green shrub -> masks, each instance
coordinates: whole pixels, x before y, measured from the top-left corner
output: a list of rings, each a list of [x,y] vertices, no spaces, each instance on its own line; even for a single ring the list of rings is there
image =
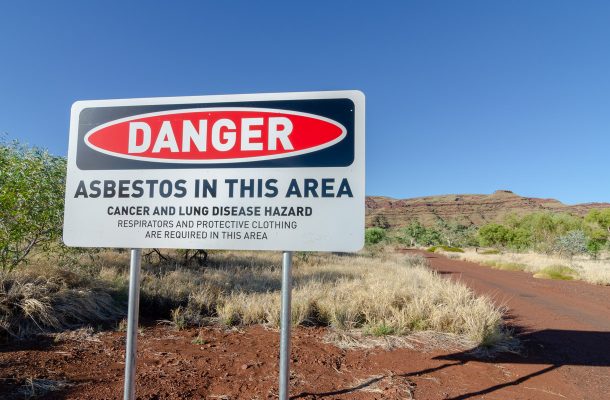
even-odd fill
[[[442,245],[438,246],[433,246],[427,249],[428,252],[435,252],[438,250],[440,250],[448,252],[455,252],[462,253],[465,251],[464,250],[458,247],[453,247]]]
[[[540,278],[562,280],[571,280],[575,278],[578,274],[576,270],[570,267],[563,265],[552,265],[542,269],[535,274],[534,275],[535,278]]]
[[[429,246],[441,244],[443,242],[441,233],[437,230],[433,228],[424,227],[422,224],[416,221],[411,223],[402,230],[401,241],[407,244],[412,245],[418,244],[424,246]]]
[[[519,227],[511,229],[508,234],[508,246],[514,249],[523,250],[531,247],[532,243],[532,233],[525,228]]]
[[[383,241],[386,237],[386,230],[381,228],[375,227],[371,228],[367,228],[365,232],[365,243],[368,245],[372,245],[377,244]]]
[[[587,250],[593,259],[597,259],[598,256],[601,250],[605,247],[606,243],[605,241],[596,240],[592,239],[589,239],[587,243]]]
[[[595,209],[590,211],[585,218],[585,222],[588,224],[586,228],[593,233],[588,235],[594,239],[602,241],[607,241],[610,234],[610,207],[605,209]]]
[[[477,253],[484,255],[495,255],[500,254],[500,251],[497,249],[488,249],[480,251]]]
[[[38,249],[49,251],[53,244],[57,244],[62,229],[66,160],[62,157],[53,156],[44,150],[21,145],[16,142],[8,144],[0,141],[0,269],[12,269],[24,262],[33,250]]]
[[[373,335],[374,336],[385,336],[392,335],[396,333],[396,329],[392,326],[385,323],[381,323],[381,324],[376,325],[369,329],[369,334]]]
[[[509,242],[509,237],[510,233],[509,229],[505,226],[500,224],[495,223],[491,223],[481,227],[478,233],[479,237],[479,241],[482,246],[507,246]]]

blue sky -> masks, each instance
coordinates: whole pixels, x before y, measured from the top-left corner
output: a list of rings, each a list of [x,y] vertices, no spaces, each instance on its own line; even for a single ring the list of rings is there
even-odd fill
[[[347,89],[360,89],[367,95],[367,194],[402,198],[447,193],[490,193],[497,189],[509,189],[526,196],[552,197],[568,203],[610,201],[607,156],[610,139],[610,2],[600,1],[360,1],[254,2],[250,1],[144,2],[3,2],[0,6],[0,130],[12,138],[48,149],[63,156],[67,150],[70,105],[76,100],[114,98]]]

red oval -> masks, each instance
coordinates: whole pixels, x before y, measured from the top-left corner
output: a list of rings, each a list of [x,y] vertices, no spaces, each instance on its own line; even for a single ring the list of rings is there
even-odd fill
[[[196,163],[252,161],[288,157],[316,151],[333,145],[345,137],[346,131],[344,126],[335,121],[316,115],[284,110],[244,108],[210,108],[202,109],[175,110],[157,113],[139,115],[110,122],[94,128],[85,135],[87,145],[97,151],[123,158],[160,162],[181,162]],[[233,129],[228,121],[232,121],[234,125]],[[287,135],[291,123],[293,127]],[[197,139],[193,140],[193,134],[197,135]]]

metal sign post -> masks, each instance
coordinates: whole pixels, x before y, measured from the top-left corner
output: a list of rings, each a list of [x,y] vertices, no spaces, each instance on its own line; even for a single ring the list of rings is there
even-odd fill
[[[283,254],[282,279],[281,300],[281,320],[280,325],[281,329],[280,346],[279,400],[287,400],[289,393],[289,381],[290,375],[289,371],[290,351],[291,314],[292,275],[292,251],[285,251]]]
[[[125,359],[125,372],[124,395],[124,400],[131,400],[135,399],[136,355],[137,349],[138,317],[139,313],[140,283],[141,255],[141,249],[131,249],[129,289],[128,310],[127,337]]]

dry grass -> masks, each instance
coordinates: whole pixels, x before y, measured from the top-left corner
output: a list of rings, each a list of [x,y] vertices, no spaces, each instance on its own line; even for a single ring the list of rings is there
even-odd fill
[[[479,344],[462,335],[432,331],[425,331],[415,332],[401,336],[397,335],[377,336],[368,335],[361,330],[351,330],[347,331],[337,330],[330,330],[323,340],[326,342],[346,350],[357,349],[361,349],[382,348],[386,350],[391,350],[397,348],[407,348],[422,351],[440,350],[457,352],[476,347]],[[492,348],[492,352],[503,346],[505,347],[510,346],[511,349],[516,348],[518,344],[514,339],[506,337],[501,341],[496,342]]]
[[[42,397],[52,392],[61,390],[72,385],[64,381],[55,381],[47,379],[40,379],[28,378],[23,384],[22,386],[12,393],[8,393],[6,398],[11,400],[32,399]]]
[[[513,271],[525,271],[527,267],[525,264],[518,263],[512,262],[490,261],[486,261],[482,263],[495,269]]]
[[[477,344],[492,344],[504,338],[502,327],[502,312],[488,299],[476,296],[465,286],[443,279],[427,268],[425,259],[383,252],[384,256],[372,258],[365,256],[310,255],[295,259],[293,275],[294,285],[292,307],[292,323],[296,325],[317,325],[330,326],[340,331],[359,330],[370,336],[404,335],[415,331],[438,331],[462,336]],[[202,274],[200,270],[182,269],[165,271],[155,281],[149,275],[143,282],[143,291],[183,302],[181,306],[173,311],[172,318],[179,327],[194,323],[220,323],[227,326],[261,324],[273,327],[279,327],[280,305],[280,255],[276,253],[246,252],[217,254],[211,265]]]
[[[81,326],[90,323],[98,323],[115,319],[121,312],[110,293],[108,287],[101,282],[90,279],[78,273],[59,268],[38,268],[34,265],[17,271],[0,273],[0,336],[5,335],[19,338],[42,332],[63,330]]]
[[[459,254],[459,258],[469,261],[501,269],[520,270],[532,273],[537,277],[551,279],[573,279],[582,280],[590,283],[602,285],[610,285],[610,259],[606,258],[594,260],[586,256],[578,256],[571,260],[554,256],[535,253],[518,253],[506,252],[498,254],[491,254],[477,253],[472,250],[466,250],[464,254]]]
[[[543,268],[534,274],[534,277],[539,278],[549,279],[564,280],[573,280],[577,275],[577,270],[563,265],[551,265]]]
[[[87,326],[82,328],[71,330],[64,331],[57,333],[51,335],[55,342],[67,342],[67,341],[80,343],[87,342],[102,342],[99,338],[101,333],[94,330],[91,326]]]
[[[297,253],[294,260],[293,281],[292,323],[296,325],[318,325],[334,327],[337,332],[357,332],[369,338],[401,337],[414,332],[442,332],[474,345],[490,346],[506,338],[502,320],[503,310],[498,308],[488,298],[476,296],[464,285],[447,280],[428,269],[423,258],[398,254],[383,248],[374,255],[345,255]],[[159,319],[170,319],[178,329],[190,325],[219,324],[230,326],[260,324],[275,328],[280,324],[281,254],[266,252],[218,252],[211,256],[207,266],[182,266],[172,262],[143,266],[141,288],[141,309],[143,314]],[[89,322],[93,320],[121,319],[115,304],[124,302],[128,279],[128,253],[105,252],[95,261],[73,273],[72,283],[59,284],[55,289],[49,290],[54,275],[68,273],[61,269],[49,269],[42,275],[30,267],[3,278],[3,285],[10,288],[0,295],[0,304],[10,303],[10,322],[5,327],[11,334],[20,335],[34,330],[62,329],[76,322]],[[32,285],[40,295],[24,295],[27,291],[21,288],[33,279],[39,279]]]

